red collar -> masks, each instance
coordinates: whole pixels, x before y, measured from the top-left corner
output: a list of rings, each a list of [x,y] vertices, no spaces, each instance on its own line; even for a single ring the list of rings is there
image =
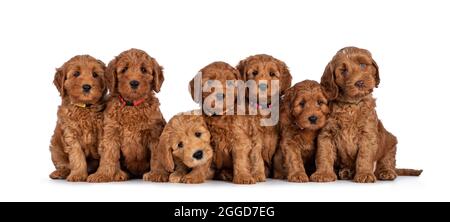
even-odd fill
[[[145,101],[145,98],[139,99],[140,100],[130,101],[126,100],[121,96],[119,94],[119,99],[122,104],[122,107],[129,106],[137,106],[141,104]]]

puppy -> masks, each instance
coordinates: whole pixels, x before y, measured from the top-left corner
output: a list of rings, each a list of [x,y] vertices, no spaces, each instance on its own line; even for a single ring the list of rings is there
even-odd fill
[[[63,103],[58,107],[58,119],[50,147],[51,155],[52,160],[56,169],[50,174],[50,178],[55,179],[66,179],[71,182],[80,181],[85,181],[89,173],[95,172],[98,165],[98,145],[102,131],[102,122],[105,96],[107,92],[104,73],[106,64],[88,55],[80,55],[72,58],[56,70],[53,83],[59,91]]]
[[[199,103],[203,100],[205,104],[199,104],[203,107],[202,112],[211,135],[211,142],[214,152],[213,164],[216,171],[216,179],[231,181],[238,184],[253,184],[265,180],[264,169],[264,163],[261,156],[262,148],[262,142],[261,137],[256,127],[257,122],[256,118],[246,116],[244,111],[243,115],[236,115],[238,103],[244,102],[237,99],[237,92],[236,81],[240,79],[240,75],[237,69],[224,62],[214,62],[200,70],[201,76],[199,80],[199,75],[190,81],[190,93],[195,102]],[[200,89],[195,90],[194,84],[196,80],[201,83]],[[210,92],[205,92],[201,89],[209,89]]]
[[[280,147],[277,151],[274,157],[274,178],[281,179],[287,178],[289,182],[309,182],[308,176],[315,170],[314,162],[316,151],[316,140],[321,128],[326,124],[327,117],[329,110],[326,97],[322,91],[321,85],[315,81],[306,80],[296,84],[287,90],[281,102],[280,121],[281,134]]]
[[[151,172],[148,179],[157,182],[164,182],[169,181],[175,183],[202,183],[207,179],[213,179],[214,173],[211,168],[211,163],[213,155],[213,151],[210,142],[210,134],[200,111],[193,111],[176,115],[171,119],[165,127],[161,135],[156,155],[153,155]]]
[[[420,175],[421,170],[397,170],[395,161],[397,138],[384,128],[375,111],[375,100],[372,95],[373,89],[379,86],[380,80],[378,65],[372,58],[371,53],[367,50],[354,47],[347,47],[338,51],[327,66],[321,79],[321,83],[330,102],[331,115],[328,122],[319,135],[318,140],[318,149],[316,158],[317,170],[311,177],[311,181],[320,182],[334,181],[337,177],[333,168],[335,164],[338,168],[339,179],[352,179],[356,182],[363,183],[375,182],[377,180],[393,180],[399,175]],[[374,172],[374,163],[376,166]]]
[[[100,165],[96,173],[89,176],[88,182],[101,182],[120,181],[127,180],[129,176],[139,178],[150,169],[150,159],[151,151],[156,148],[161,133],[165,125],[165,121],[159,109],[159,102],[154,93],[159,92],[164,80],[163,69],[154,58],[150,57],[146,52],[138,49],[131,49],[121,53],[108,64],[106,75],[107,84],[111,97],[108,102],[104,115],[104,136],[100,148]]]
[[[259,110],[267,109],[273,106],[278,106],[279,99],[291,85],[292,78],[287,65],[283,62],[269,55],[260,54],[258,55],[254,55],[240,61],[237,67],[241,75],[241,79],[245,81],[254,80],[257,86],[249,89],[249,94],[246,98],[259,98],[259,94],[262,93],[267,94],[267,99],[264,101],[247,101],[250,106],[254,106]],[[263,157],[265,165],[265,173],[267,177],[270,176],[270,172],[272,168],[272,159],[279,142],[279,127],[278,123],[274,123],[273,126],[264,126],[260,129],[263,139],[262,157]],[[258,120],[269,117],[259,112],[258,112]],[[272,80],[279,81],[277,86],[272,85]],[[276,94],[278,98],[274,98]]]

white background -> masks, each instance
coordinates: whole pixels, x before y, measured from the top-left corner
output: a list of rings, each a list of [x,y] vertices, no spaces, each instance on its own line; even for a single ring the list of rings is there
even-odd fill
[[[246,201],[450,201],[449,105],[449,34],[450,8],[447,1],[346,1],[269,1],[265,0],[187,1],[95,1],[87,0],[65,1],[18,1],[0,1],[0,201]],[[352,45],[369,49],[380,67],[381,85],[375,92],[378,105],[377,111],[385,126],[399,138],[397,161],[399,167],[424,168],[424,173],[418,178],[402,177],[393,182],[380,182],[362,185],[349,182],[297,184],[271,180],[267,182],[248,186],[213,181],[202,185],[158,184],[138,181],[104,184],[71,183],[51,180],[47,176],[53,169],[48,148],[56,120],[56,112],[60,99],[52,82],[55,69],[76,54],[89,54],[107,63],[120,52],[133,47],[145,50],[165,67],[165,81],[159,97],[163,114],[167,120],[176,113],[196,108],[187,91],[188,81],[204,66],[216,60],[222,60],[234,65],[247,56],[259,53],[270,54],[286,62],[292,71],[294,83],[306,79],[319,80],[325,66],[338,49]]]

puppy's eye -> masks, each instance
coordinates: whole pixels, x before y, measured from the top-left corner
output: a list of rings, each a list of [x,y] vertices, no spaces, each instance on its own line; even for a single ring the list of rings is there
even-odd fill
[[[305,101],[301,101],[299,104],[303,109],[306,103]]]
[[[177,148],[183,148],[184,145],[183,142],[179,142],[177,146],[179,147]]]
[[[92,75],[95,79],[96,78],[98,77],[98,74],[95,72],[93,72]]]
[[[252,72],[252,75],[256,76],[257,74],[258,76],[258,71],[256,70]]]
[[[121,73],[125,73],[128,69],[128,67],[124,67],[121,71]]]
[[[73,76],[76,77],[80,76],[80,72],[77,71],[73,73]]]
[[[367,65],[363,63],[362,64],[361,62],[360,67],[363,71],[365,69]]]
[[[318,100],[317,103],[318,106],[320,106],[324,104],[324,101],[320,100]]]
[[[201,137],[202,133],[200,132],[195,132],[195,136],[199,138]]]
[[[141,67],[141,71],[144,75],[145,74],[147,73],[147,69],[145,67]]]
[[[342,70],[341,72],[343,76],[347,76],[348,74],[348,70],[346,69]]]
[[[275,77],[277,75],[273,72],[271,72],[268,74],[272,77]]]

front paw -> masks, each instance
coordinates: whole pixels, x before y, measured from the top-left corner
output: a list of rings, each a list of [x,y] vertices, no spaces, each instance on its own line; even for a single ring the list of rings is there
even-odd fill
[[[376,178],[374,174],[370,172],[368,173],[356,173],[356,175],[354,177],[353,181],[359,183],[374,183],[376,180]]]
[[[336,174],[333,172],[315,172],[315,173],[311,175],[310,179],[314,182],[331,182],[336,180],[337,178]]]
[[[342,180],[349,180],[353,179],[354,174],[354,170],[353,170],[349,168],[343,168],[339,170],[339,179]]]
[[[252,175],[248,174],[238,174],[233,177],[233,183],[238,184],[255,184],[256,182]]]
[[[168,182],[169,180],[169,175],[166,173],[161,173],[152,171],[143,175],[143,179],[144,181],[161,182]]]
[[[168,178],[169,182],[174,183],[178,183],[182,182],[183,175],[179,173],[175,172],[175,173],[170,174],[169,179]]]
[[[260,175],[255,175],[253,176],[255,181],[258,182],[265,182],[266,180],[266,175],[264,174]]]
[[[52,179],[66,179],[69,174],[70,174],[70,170],[68,169],[58,169],[54,171],[48,176]]]
[[[295,173],[288,176],[287,180],[290,182],[297,182],[302,183],[309,182],[309,179],[307,175],[305,174],[307,173],[297,172],[299,173]]]
[[[397,175],[398,174],[394,171],[396,170],[381,170],[381,171],[377,173],[377,178],[380,180],[392,180],[396,179]]]
[[[86,181],[86,180],[88,176],[87,177],[87,172],[81,173],[72,173],[74,172],[70,173],[68,177],[67,176],[67,181],[72,182],[82,182]]]
[[[202,177],[198,176],[194,176],[187,174],[189,175],[187,175],[183,177],[182,176],[181,182],[189,184],[196,184],[203,183],[204,181],[204,179]]]
[[[113,175],[110,175],[99,172],[93,174],[89,176],[88,175],[87,182],[94,183],[112,182],[114,178],[113,179]]]

